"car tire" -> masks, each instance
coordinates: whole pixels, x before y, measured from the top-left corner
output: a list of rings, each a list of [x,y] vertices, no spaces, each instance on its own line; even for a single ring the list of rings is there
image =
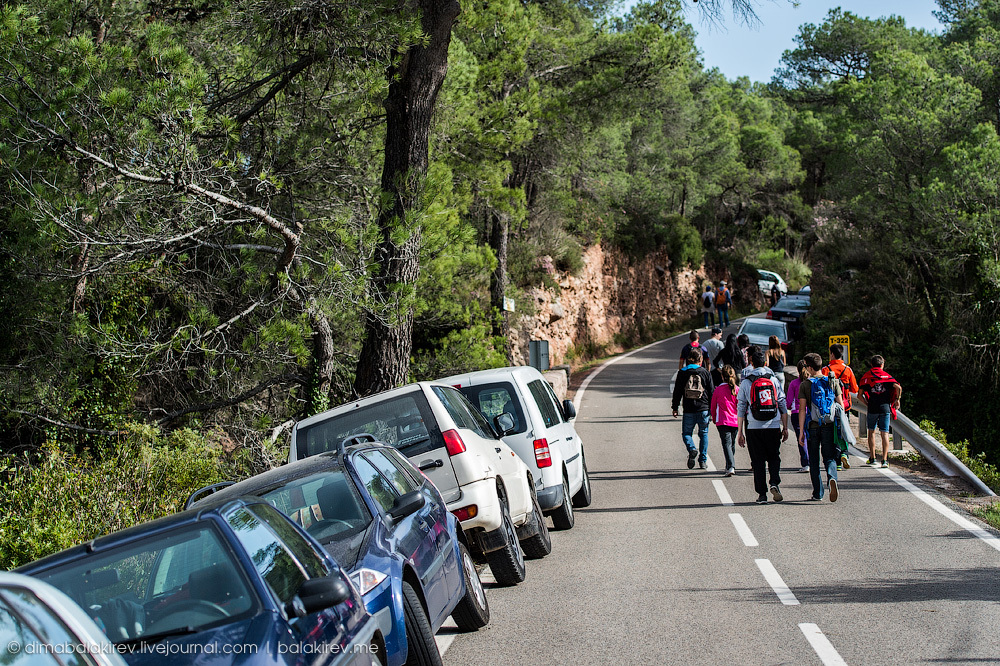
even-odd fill
[[[526,574],[525,562],[505,497],[500,499],[502,518],[501,529],[505,530],[508,543],[504,547],[487,554],[489,565],[497,584],[501,586],[513,586],[525,580]]]
[[[583,482],[579,491],[572,497],[572,506],[575,508],[582,508],[590,506],[592,502],[592,490],[584,453],[581,449],[581,461]]]
[[[460,564],[465,582],[465,595],[452,612],[452,617],[460,631],[465,632],[475,631],[487,625],[490,618],[490,610],[486,595],[471,555],[464,544],[459,543]]]
[[[532,519],[537,526],[538,533],[521,541],[521,546],[525,556],[529,559],[539,559],[543,558],[551,552],[552,548],[551,536],[548,529],[545,517],[542,512],[538,503],[536,491],[532,483],[531,491],[532,505]]]
[[[552,518],[555,529],[560,530],[567,530],[572,528],[575,523],[575,516],[572,505],[568,480],[564,471],[563,480],[563,503],[550,514]]]
[[[442,658],[429,621],[418,596],[416,592],[410,584],[404,581],[402,587],[405,628],[408,652],[405,664],[409,666],[443,666]]]

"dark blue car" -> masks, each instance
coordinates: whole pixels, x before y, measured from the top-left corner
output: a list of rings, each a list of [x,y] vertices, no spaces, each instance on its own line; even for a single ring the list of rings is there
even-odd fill
[[[379,663],[385,647],[381,632],[337,563],[309,536],[271,505],[252,497],[208,504],[205,508],[187,511],[105,536],[21,567],[16,571],[44,580],[75,600],[96,622],[132,666],[196,664],[231,665],[334,664],[338,666]]]
[[[367,610],[377,619],[385,642],[389,665],[442,663],[434,635],[450,614],[462,631],[474,631],[489,621],[489,609],[485,594],[457,519],[446,508],[446,504],[435,486],[395,449],[369,440],[288,464],[223,489],[195,504],[244,495],[258,495],[299,523],[340,562],[362,594]]]

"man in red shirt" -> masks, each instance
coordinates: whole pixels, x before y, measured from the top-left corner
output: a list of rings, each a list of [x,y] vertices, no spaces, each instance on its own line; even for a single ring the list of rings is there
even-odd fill
[[[840,381],[842,388],[842,404],[847,415],[852,405],[850,394],[858,394],[859,386],[853,370],[843,361],[844,349],[841,344],[834,344],[829,347],[830,359],[828,365],[822,371],[824,375],[832,374]],[[846,444],[842,444],[841,465],[844,469],[850,469],[849,458]]]

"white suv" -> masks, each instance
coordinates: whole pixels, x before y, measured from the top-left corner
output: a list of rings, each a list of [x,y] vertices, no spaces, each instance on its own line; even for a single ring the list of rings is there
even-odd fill
[[[572,423],[576,413],[573,403],[567,400],[560,404],[550,386],[538,370],[532,367],[522,366],[486,370],[449,377],[438,381],[455,385],[483,415],[494,421],[505,413],[512,415],[516,426],[504,433],[503,439],[520,457],[531,471],[539,504],[544,512],[552,517],[556,529],[570,529],[575,523],[574,507],[587,507],[591,502],[591,491],[582,442]]]
[[[514,585],[525,579],[524,553],[533,558],[544,557],[551,549],[551,540],[535,495],[533,473],[498,436],[486,419],[452,386],[435,382],[419,382],[343,405],[299,422],[293,427],[289,457],[290,462],[328,451],[336,451],[341,443],[363,433],[371,434],[379,441],[395,447],[428,477],[440,491],[450,511],[458,518],[475,556],[488,562],[498,583],[502,585]],[[513,427],[508,420],[501,427]]]

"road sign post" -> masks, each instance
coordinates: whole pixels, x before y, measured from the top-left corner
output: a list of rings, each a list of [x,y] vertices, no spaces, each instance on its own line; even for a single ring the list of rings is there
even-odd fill
[[[838,336],[829,336],[829,347],[835,344],[839,344],[843,345],[845,353],[844,362],[849,366],[851,362],[850,337],[846,335],[840,335]]]

